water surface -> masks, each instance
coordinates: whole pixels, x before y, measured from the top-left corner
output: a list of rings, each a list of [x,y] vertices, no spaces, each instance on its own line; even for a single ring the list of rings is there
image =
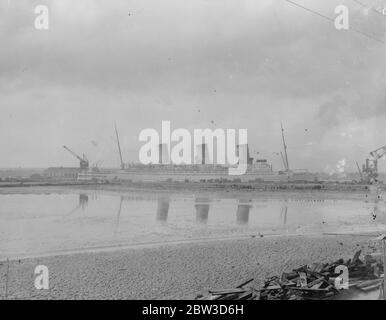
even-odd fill
[[[202,239],[218,239],[234,237],[256,237],[285,234],[320,234],[325,232],[340,233],[386,231],[386,203],[381,199],[371,203],[360,200],[337,200],[301,198],[277,200],[267,199],[211,197],[179,194],[177,195],[132,193],[123,195],[100,192],[83,192],[75,191],[69,194],[0,194],[0,258],[53,254],[94,249],[97,250],[122,246],[159,243],[166,243],[172,241],[192,241]]]

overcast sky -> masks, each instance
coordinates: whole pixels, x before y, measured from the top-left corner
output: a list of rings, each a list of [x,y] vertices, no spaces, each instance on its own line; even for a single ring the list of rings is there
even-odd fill
[[[285,126],[291,168],[333,171],[339,160],[346,159],[347,170],[355,171],[355,160],[363,162],[369,151],[386,144],[386,45],[350,30],[338,32],[332,23],[283,0],[108,0],[103,1],[85,0],[0,0],[0,167],[19,167],[76,166],[78,162],[61,147],[65,144],[80,153],[84,152],[92,163],[98,162],[103,166],[119,166],[119,159],[114,137],[114,120],[118,123],[125,162],[137,161],[139,148],[138,135],[143,128],[161,128],[161,120],[171,120],[172,128],[247,128],[250,147],[253,153],[269,159],[276,169],[283,169],[277,152],[281,151],[280,122]],[[336,5],[343,3],[350,8],[350,29],[357,29],[386,42],[386,17],[363,8],[353,0],[294,0],[333,19]],[[50,11],[50,30],[35,30],[34,25],[34,7],[39,4],[47,5]],[[361,0],[380,9],[379,1]]]

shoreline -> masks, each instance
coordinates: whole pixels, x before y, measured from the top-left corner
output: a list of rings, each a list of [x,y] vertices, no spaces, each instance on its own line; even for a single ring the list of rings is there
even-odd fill
[[[355,232],[346,233],[326,232],[321,233],[309,233],[301,234],[297,233],[289,234],[272,234],[268,233],[262,234],[250,234],[230,236],[183,239],[169,240],[158,242],[154,241],[123,244],[118,244],[102,246],[93,246],[76,249],[67,249],[42,252],[37,252],[29,254],[23,253],[14,253],[0,258],[0,263],[31,259],[37,259],[87,254],[98,254],[112,252],[131,250],[154,249],[170,246],[189,245],[196,245],[204,243],[209,244],[211,243],[231,241],[240,241],[258,238],[274,239],[289,238],[297,238],[301,237],[305,238],[326,237],[332,236],[339,237],[345,237],[350,236],[359,238],[362,237],[374,239],[379,236],[379,232],[369,232],[365,233]]]

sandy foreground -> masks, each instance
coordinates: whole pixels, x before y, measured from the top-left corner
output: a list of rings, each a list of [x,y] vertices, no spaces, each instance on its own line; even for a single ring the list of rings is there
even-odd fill
[[[233,287],[246,280],[254,278],[253,286],[259,289],[266,278],[305,264],[316,262],[323,262],[352,257],[355,251],[361,249],[365,252],[372,252],[370,237],[361,235],[330,235],[326,236],[302,236],[258,237],[247,239],[214,241],[201,243],[157,245],[151,248],[135,248],[106,252],[84,253],[9,261],[8,286],[8,299],[192,299],[198,294],[205,294],[210,289]],[[38,290],[34,288],[35,267],[42,264],[49,268],[50,290]],[[2,261],[0,267],[0,298],[5,298],[7,263]]]

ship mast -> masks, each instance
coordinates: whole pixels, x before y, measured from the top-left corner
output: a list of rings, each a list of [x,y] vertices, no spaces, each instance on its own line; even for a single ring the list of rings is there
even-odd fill
[[[281,122],[281,127],[282,135],[283,145],[285,157],[285,163],[286,171],[289,171],[289,167],[287,151],[287,146],[285,141],[284,132],[284,131],[282,123]]]
[[[283,154],[282,150],[280,153],[284,168],[284,170],[287,170],[287,167]]]

